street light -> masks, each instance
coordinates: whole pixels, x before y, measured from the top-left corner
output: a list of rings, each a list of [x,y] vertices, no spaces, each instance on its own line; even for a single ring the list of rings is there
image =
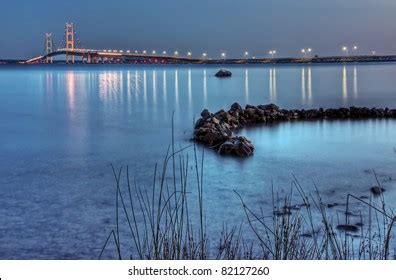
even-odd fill
[[[203,53],[202,56],[204,59],[207,57],[207,53]]]
[[[248,57],[249,54],[248,51],[245,51],[244,55],[246,59],[247,56]]]
[[[347,46],[343,46],[342,49],[346,54],[348,57],[349,55],[349,51]]]
[[[143,54],[146,54],[148,52],[145,50],[143,50]]]
[[[166,55],[168,53],[165,51],[163,51],[163,55]]]
[[[221,55],[221,56],[224,60],[226,58],[226,54],[223,52]]]
[[[191,57],[192,55],[191,51],[190,53],[189,51],[187,54],[188,57]]]
[[[175,51],[174,54],[176,56],[178,56],[179,52],[178,54],[178,51]]]
[[[153,50],[152,53],[154,56],[156,54],[156,50]]]
[[[134,54],[138,54],[138,51],[137,50],[133,51],[136,53]]]
[[[353,50],[356,55],[356,53],[357,49],[358,51],[358,46],[354,45],[356,46],[353,46]]]

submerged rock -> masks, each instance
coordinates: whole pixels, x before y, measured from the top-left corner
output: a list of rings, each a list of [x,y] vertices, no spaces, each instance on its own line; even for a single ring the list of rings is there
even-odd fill
[[[300,235],[300,237],[305,238],[313,238],[313,234],[309,233],[304,233]]]
[[[359,227],[356,225],[339,225],[336,227],[338,231],[339,230],[349,232],[357,232],[359,231]]]
[[[375,196],[378,196],[382,194],[382,193],[386,190],[382,188],[377,186],[375,186],[370,189],[371,193]]]
[[[222,78],[227,77],[231,77],[232,75],[233,74],[229,71],[224,69],[220,69],[215,75],[217,77]]]

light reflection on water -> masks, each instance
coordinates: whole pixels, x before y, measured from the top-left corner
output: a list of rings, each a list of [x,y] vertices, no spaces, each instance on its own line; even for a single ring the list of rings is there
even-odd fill
[[[354,106],[387,107],[396,108],[396,64],[362,64],[358,65],[292,65],[249,67],[229,67],[233,74],[231,79],[219,79],[214,77],[218,67],[160,66],[67,66],[17,68],[13,67],[0,68],[0,175],[0,218],[3,222],[0,228],[0,258],[96,258],[98,249],[102,244],[113,216],[113,180],[109,164],[129,166],[139,184],[151,186],[154,163],[161,162],[170,141],[171,119],[174,110],[175,138],[178,146],[188,146],[192,135],[193,123],[204,107],[213,112],[228,107],[234,102],[256,104],[277,103],[280,107],[295,108]],[[314,179],[323,190],[325,201],[340,202],[348,190],[362,194],[375,182],[373,175],[364,171],[375,169],[383,180],[395,175],[394,140],[396,136],[396,125],[393,120],[381,121],[288,123],[262,128],[244,130],[240,132],[250,138],[256,146],[255,156],[245,160],[219,157],[209,150],[205,156],[205,181],[207,217],[214,230],[219,230],[225,217],[233,217],[232,222],[243,220],[243,214],[232,190],[239,189],[249,203],[266,207],[272,179],[280,187],[288,187],[293,172],[308,186]],[[394,199],[392,181],[384,183],[389,190],[386,195]],[[39,246],[48,247],[57,245],[57,250],[45,251]],[[46,237],[37,233],[47,231]]]

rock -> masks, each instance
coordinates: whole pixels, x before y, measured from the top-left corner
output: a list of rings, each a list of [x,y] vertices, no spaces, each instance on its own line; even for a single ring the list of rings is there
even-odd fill
[[[227,77],[231,77],[232,75],[233,74],[229,71],[224,69],[220,69],[215,75],[217,77],[222,78]]]
[[[263,110],[278,111],[279,109],[280,108],[276,105],[271,103],[271,104],[266,105],[262,105],[258,106],[259,108]]]
[[[245,157],[253,155],[254,147],[249,140],[244,137],[238,136],[240,137],[234,137],[229,139],[221,145],[218,151],[220,155],[221,154],[224,155],[224,154],[233,155],[241,157]]]
[[[214,117],[211,119],[214,124],[220,124],[220,121],[215,117]]]
[[[386,190],[382,188],[377,186],[373,186],[375,187],[370,188],[371,193],[375,196],[378,196],[382,194],[382,193]]]
[[[359,231],[359,227],[356,225],[345,225],[341,224],[341,225],[336,226],[337,230],[348,232],[357,232]]]
[[[195,127],[194,128],[196,129],[204,125],[205,123],[203,119],[201,118],[197,120],[195,124]]]
[[[249,119],[254,119],[254,118],[256,111],[254,108],[247,108],[245,111],[245,115],[248,116]]]
[[[231,109],[237,111],[241,111],[242,109],[242,108],[239,103],[235,103],[231,105]]]
[[[201,127],[195,131],[195,139],[212,147],[218,145],[222,144],[224,142],[228,139],[228,135],[217,129],[213,127]]]
[[[204,109],[201,113],[201,117],[205,120],[211,117],[211,113],[206,109]]]

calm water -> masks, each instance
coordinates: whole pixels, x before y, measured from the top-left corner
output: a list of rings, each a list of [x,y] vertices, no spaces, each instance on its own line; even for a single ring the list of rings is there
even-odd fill
[[[171,117],[174,110],[175,137],[177,145],[184,146],[191,144],[193,121],[205,107],[212,111],[229,107],[235,100],[243,104],[264,104],[272,102],[287,108],[358,106],[396,107],[396,64],[345,65],[230,67],[234,75],[231,79],[218,79],[213,76],[219,67],[159,66],[67,66],[0,67],[0,259],[69,259],[95,259],[114,222],[114,185],[110,165],[121,166],[129,165],[136,180],[143,186],[150,186],[155,163],[162,160],[171,136]],[[396,145],[396,122],[392,120],[372,120],[368,121],[342,121],[286,123],[263,128],[247,129],[239,132],[252,140],[256,147],[255,156],[244,160],[220,157],[208,150],[205,157],[205,203],[210,230],[217,233],[223,222],[238,223],[244,219],[238,200],[232,191],[238,189],[252,206],[268,207],[272,180],[277,189],[288,188],[294,173],[309,192],[312,188],[312,179],[317,183],[325,200],[329,202],[344,202],[347,192],[366,196],[375,179],[371,171],[375,169],[387,190],[387,199],[391,206],[395,200],[396,156],[393,149]]]

